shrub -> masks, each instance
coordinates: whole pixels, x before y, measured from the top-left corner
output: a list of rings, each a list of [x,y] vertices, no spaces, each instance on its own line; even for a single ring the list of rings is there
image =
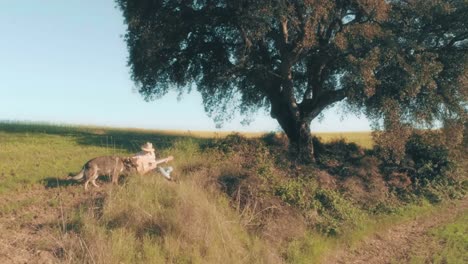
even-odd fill
[[[412,133],[411,129],[406,125],[402,124],[398,124],[392,129],[384,131],[379,131],[373,132],[373,138],[376,144],[374,147],[374,150],[383,161],[388,164],[399,164],[405,155],[405,145]]]
[[[313,193],[315,192],[316,186],[313,185],[311,181],[307,182],[301,179],[291,179],[275,187],[275,195],[285,202],[289,204],[297,207],[303,210],[311,209],[317,207],[314,206]]]
[[[331,157],[337,160],[344,162],[353,162],[357,160],[362,157],[365,153],[364,149],[354,143],[349,143],[342,139],[338,139],[340,140],[335,140],[328,143],[320,143],[317,139],[317,151],[316,151],[319,161],[321,161],[325,158]]]
[[[263,140],[268,146],[272,146],[279,147],[285,149],[289,146],[289,141],[287,137],[284,133],[280,133],[273,132],[265,134],[262,138]]]
[[[408,141],[406,145],[406,153],[407,161],[405,165],[412,167],[412,176],[414,180],[424,183],[428,181],[432,181],[438,178],[445,176],[448,171],[452,168],[454,163],[450,156],[449,149],[440,143],[438,143],[429,135],[423,138],[423,135],[413,134]]]
[[[319,230],[328,235],[335,236],[342,234],[346,228],[355,228],[360,226],[365,215],[355,206],[345,199],[338,193],[334,191],[321,189],[316,191],[314,199],[319,203],[318,211],[321,218],[317,226]]]
[[[261,140],[257,139],[249,139],[237,133],[228,135],[224,138],[216,140],[208,146],[210,147],[208,148],[218,151],[222,153],[230,159],[237,162],[242,164],[245,169],[251,169],[257,166],[257,164],[264,162],[269,159],[269,150]]]
[[[361,147],[354,143],[348,143],[343,139],[333,141],[329,143],[321,144],[316,144],[319,146],[317,151],[318,161],[325,164],[330,160],[335,160],[340,163],[349,163],[354,164],[358,161],[364,156],[365,152]]]
[[[466,169],[463,164],[456,166],[457,160],[456,152],[449,149],[438,131],[414,131],[407,140],[405,147],[404,157],[400,159],[399,163],[386,160],[379,152],[378,147],[376,152],[382,161],[381,170],[386,176],[387,183],[402,201],[413,202],[423,197],[433,203],[437,203],[445,199],[452,199],[460,196],[465,191],[461,183],[463,180],[464,176],[454,177],[455,174],[464,174]]]
[[[407,173],[403,172],[391,172],[389,176],[388,177],[388,182],[389,186],[397,189],[405,189],[409,186],[411,185],[411,180]]]

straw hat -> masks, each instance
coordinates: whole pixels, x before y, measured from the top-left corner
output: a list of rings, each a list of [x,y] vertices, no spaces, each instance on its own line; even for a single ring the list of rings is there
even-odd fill
[[[153,147],[152,143],[148,142],[145,143],[145,144],[141,146],[141,149],[144,151],[150,152],[154,152],[156,150]]]

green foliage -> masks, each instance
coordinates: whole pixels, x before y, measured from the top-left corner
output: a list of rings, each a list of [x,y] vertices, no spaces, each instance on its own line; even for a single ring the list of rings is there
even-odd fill
[[[285,202],[301,209],[302,210],[317,209],[318,205],[317,201],[313,199],[313,196],[316,191],[317,187],[314,183],[314,181],[309,181],[301,179],[291,179],[275,187],[275,195],[281,198]]]
[[[213,143],[213,145],[209,147],[215,148],[225,153],[230,153],[234,151],[238,150],[245,145],[250,145],[250,141],[246,138],[237,133],[233,133],[225,137],[226,138],[219,139]]]
[[[454,173],[465,175],[466,168],[462,163],[459,156],[454,155],[454,151],[450,149],[444,141],[439,138],[440,133],[432,131],[415,131],[409,137],[403,149],[403,154],[398,163],[393,160],[387,159],[381,146],[374,149],[382,162],[381,169],[383,173],[387,175],[387,182],[402,200],[409,202],[418,200],[421,196],[434,203],[447,199],[461,198],[466,192],[466,187],[463,186],[463,180],[464,176],[453,176]]]
[[[466,120],[466,99],[467,37],[466,30],[468,22],[463,18],[467,11],[466,1],[387,1],[383,0],[367,1],[356,0],[342,1],[233,1],[190,1],[116,0],[127,26],[126,40],[132,77],[145,100],[157,99],[173,89],[182,94],[195,88],[201,93],[205,109],[218,125],[238,111],[247,116],[259,109],[267,109],[278,122],[292,143],[301,150],[311,151],[309,125],[325,108],[344,99],[350,111],[365,114],[375,121],[376,128],[384,121],[381,128],[398,132],[400,126],[416,126],[451,120],[463,124]]]
[[[237,133],[234,133],[229,135],[224,138],[215,140],[209,147],[218,151],[220,151],[228,157],[237,156],[242,159],[242,162],[245,169],[255,169],[259,171],[263,170],[268,171],[268,167],[272,166],[272,162],[270,152],[266,145],[259,139],[249,139]]]
[[[332,236],[338,236],[343,234],[346,229],[355,229],[360,227],[362,221],[366,215],[355,205],[344,199],[342,195],[334,191],[318,188],[317,184],[313,180],[295,179],[290,179],[275,186],[275,195],[285,202],[299,209],[306,216],[312,212],[317,212],[316,219],[308,219],[315,223],[320,232]]]
[[[365,154],[365,150],[361,147],[354,143],[348,143],[343,139],[338,140],[327,143],[315,143],[316,149],[317,162],[320,165],[329,171],[329,172],[343,177],[350,176],[348,170],[352,166],[356,166],[361,161]]]
[[[180,166],[184,166],[184,164],[192,164],[204,162],[200,159],[201,153],[200,143],[191,138],[187,138],[183,139],[176,140],[172,146],[159,154],[160,158],[170,156],[171,154],[174,158],[174,164]]]
[[[342,234],[348,227],[352,229],[360,226],[364,217],[364,213],[336,192],[328,190],[322,189],[315,194],[315,198],[320,204],[318,212],[322,215],[322,219],[318,222],[318,228],[326,234],[334,236]]]
[[[454,166],[454,160],[451,159],[449,151],[444,145],[438,144],[429,138],[429,139],[417,134],[413,134],[410,138],[406,145],[406,155],[410,158],[409,165],[414,168],[412,175],[415,180],[424,182],[431,181],[446,176],[448,171]]]
[[[468,190],[467,186],[463,186],[463,182],[461,182],[448,178],[439,180],[436,182],[429,183],[423,186],[419,186],[415,189],[414,194],[424,197],[433,203],[437,203],[441,202],[445,200],[456,199],[462,199],[466,195]]]

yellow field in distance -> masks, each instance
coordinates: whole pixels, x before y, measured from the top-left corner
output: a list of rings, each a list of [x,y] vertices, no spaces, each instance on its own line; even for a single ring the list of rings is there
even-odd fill
[[[269,132],[247,132],[225,131],[211,131],[189,130],[165,130],[143,129],[127,128],[122,130],[138,132],[143,133],[153,133],[163,135],[190,136],[201,138],[222,138],[230,134],[234,133],[238,133],[245,137],[250,138],[260,137],[264,135]],[[370,131],[361,131],[359,132],[312,132],[312,134],[320,138],[324,142],[329,142],[334,140],[345,139],[346,142],[353,142],[365,148],[373,148],[373,142],[372,137]]]
[[[253,132],[219,131],[186,130],[143,129],[139,128],[123,128],[87,125],[62,125],[58,124],[17,122],[0,122],[0,130],[4,129],[16,131],[48,131],[52,129],[58,132],[62,131],[64,133],[70,132],[83,131],[94,134],[107,134],[111,131],[128,132],[132,133],[165,135],[170,136],[184,136],[202,138],[222,138],[233,133],[238,133],[248,138],[260,137],[270,132]],[[320,138],[324,142],[329,142],[335,140],[343,139],[347,142],[353,142],[365,148],[372,148],[373,144],[371,133],[370,131],[361,131],[359,132],[312,132],[312,134]]]
[[[312,134],[320,138],[324,142],[329,142],[335,140],[343,139],[347,142],[353,142],[365,148],[373,148],[373,143],[372,136],[370,131],[363,131],[361,132],[313,132]],[[150,130],[147,132],[154,132],[160,134],[173,135],[190,136],[204,138],[221,138],[236,132],[232,131],[194,131],[186,130],[188,131],[174,130]],[[245,137],[252,138],[259,137],[263,136],[267,132],[237,132]]]
[[[317,132],[312,134],[318,137],[324,142],[329,142],[334,140],[345,139],[346,142],[353,142],[365,148],[369,148],[369,149],[373,147],[374,143],[373,143],[371,131],[365,131],[361,132]]]

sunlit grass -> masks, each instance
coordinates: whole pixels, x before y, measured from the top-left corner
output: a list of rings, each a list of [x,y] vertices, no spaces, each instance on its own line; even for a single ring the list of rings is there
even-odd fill
[[[55,178],[66,178],[68,174],[78,172],[86,161],[93,157],[103,155],[120,154],[127,154],[126,150],[109,147],[89,146],[79,144],[76,137],[70,136],[30,133],[8,133],[0,131],[0,173],[0,193],[17,189],[26,188],[43,180]]]
[[[325,142],[330,142],[336,140],[344,139],[347,142],[352,142],[357,144],[363,147],[368,149],[372,148],[374,144],[372,138],[371,132],[319,132],[315,133],[312,133],[315,135]]]

